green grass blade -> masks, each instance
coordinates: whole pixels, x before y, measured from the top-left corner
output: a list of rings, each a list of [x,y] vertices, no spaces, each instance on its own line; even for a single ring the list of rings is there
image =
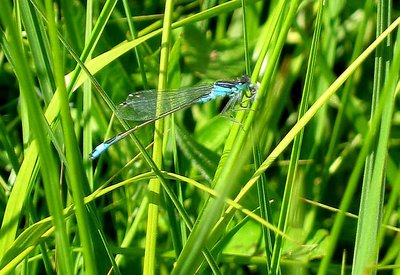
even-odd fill
[[[46,191],[46,197],[49,208],[54,218],[54,223],[58,232],[56,239],[58,249],[56,251],[59,257],[60,270],[62,273],[71,274],[72,270],[72,262],[67,234],[64,221],[62,215],[62,204],[59,195],[59,191],[57,187],[58,180],[60,176],[57,167],[54,156],[52,154],[50,148],[46,139],[41,137],[47,137],[47,131],[44,125],[46,123],[36,96],[34,90],[33,79],[31,73],[28,69],[28,64],[25,53],[23,52],[22,43],[18,30],[16,28],[16,23],[12,18],[11,8],[8,2],[2,4],[2,8],[0,14],[1,21],[9,30],[8,40],[14,45],[10,50],[11,58],[13,58],[14,69],[19,79],[22,98],[26,103],[30,117],[30,122],[35,136],[38,143],[41,166],[41,171]]]
[[[341,232],[345,216],[344,214],[347,210],[351,202],[358,183],[358,180],[362,172],[362,167],[369,152],[372,144],[375,138],[380,121],[380,117],[385,106],[385,102],[389,97],[390,90],[393,86],[392,79],[386,85],[380,101],[373,118],[371,120],[371,125],[368,133],[365,139],[363,146],[355,164],[354,169],[350,177],[347,188],[340,206],[340,211],[337,216],[332,231],[332,235],[329,247],[328,246],[327,254],[321,263],[319,270],[319,274],[325,274],[328,268],[328,266],[336,246],[336,242]],[[400,25],[400,18],[399,18],[391,24],[371,45],[364,53],[351,64],[349,68],[353,66],[360,59],[367,53],[371,53],[372,49],[376,48],[393,30],[395,26]],[[395,65],[398,66],[398,62],[394,62]]]
[[[297,211],[301,212],[298,205],[299,201],[295,199],[297,191],[299,194],[302,190],[302,186],[299,186],[300,181],[296,180],[298,165],[304,132],[302,130],[294,139],[286,181],[282,204],[278,224],[279,230],[286,232],[288,227],[301,227],[301,225],[296,224],[293,212]],[[318,52],[320,36],[322,25],[322,16],[324,8],[323,1],[319,1],[318,11],[313,38],[311,45],[309,61],[308,62],[305,83],[301,99],[300,107],[298,116],[298,120],[302,117],[308,108],[308,104],[311,92]],[[270,274],[278,274],[280,269],[280,261],[283,249],[283,240],[281,236],[277,236],[275,240],[271,263]]]
[[[376,68],[375,74],[376,78],[374,88],[374,105],[372,109],[371,117],[375,117],[375,110],[379,108],[379,104],[386,106],[383,111],[380,126],[374,134],[376,143],[372,145],[371,151],[366,159],[359,215],[352,273],[357,274],[365,273],[372,266],[377,264],[378,252],[378,234],[381,227],[382,219],[382,212],[384,205],[384,194],[387,156],[388,152],[390,131],[395,103],[395,96],[396,84],[399,78],[400,64],[400,32],[398,31],[396,43],[396,47],[394,47],[390,38],[382,45],[377,49]],[[378,10],[378,16],[379,22],[377,30],[380,34],[386,27],[391,13],[390,7],[387,7],[387,2],[381,0]],[[389,68],[389,62],[390,62],[392,55],[394,60]],[[382,94],[386,95],[389,90],[389,94],[385,97],[381,98]],[[386,102],[380,102],[380,100],[386,100]]]
[[[144,274],[155,274],[155,260],[158,225],[158,221],[161,186],[159,180],[155,179],[149,181],[149,201],[146,238],[144,262]],[[163,28],[161,43],[160,68],[158,87],[159,92],[167,89],[167,78],[169,54],[171,41],[171,27],[173,8],[173,0],[167,0],[165,6]],[[153,158],[155,165],[162,168],[162,154],[163,138],[161,134],[164,132],[164,120],[161,119],[155,122],[154,144],[153,149]]]

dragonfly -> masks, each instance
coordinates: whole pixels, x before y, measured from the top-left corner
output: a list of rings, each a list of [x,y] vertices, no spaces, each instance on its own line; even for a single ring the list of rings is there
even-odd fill
[[[240,79],[232,80],[219,80],[210,84],[181,88],[177,90],[164,91],[148,90],[136,92],[129,94],[126,100],[117,107],[117,116],[123,119],[140,122],[142,123],[105,141],[97,146],[88,156],[92,160],[98,157],[112,145],[123,139],[140,128],[177,111],[181,110],[197,103],[204,103],[222,97],[229,97],[229,101],[225,106],[222,111],[223,112],[232,108],[238,103],[241,103],[243,96],[247,96],[251,100],[255,98],[258,86],[251,83],[249,76],[243,75]],[[247,90],[251,94],[246,94]]]

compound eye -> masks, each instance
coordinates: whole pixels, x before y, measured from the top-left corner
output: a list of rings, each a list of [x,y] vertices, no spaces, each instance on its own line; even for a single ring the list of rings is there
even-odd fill
[[[239,82],[242,84],[245,84],[250,82],[250,80],[248,76],[247,75],[243,75],[240,80]]]

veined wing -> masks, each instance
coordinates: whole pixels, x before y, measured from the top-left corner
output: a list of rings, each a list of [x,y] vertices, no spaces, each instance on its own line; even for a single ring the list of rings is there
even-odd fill
[[[126,100],[117,107],[118,115],[120,117],[127,120],[138,121],[146,121],[154,119],[167,113],[179,110],[197,102],[202,98],[210,94],[213,88],[213,84],[208,85],[198,86],[183,88],[173,91],[158,92],[157,90],[153,90],[141,91],[129,94]]]

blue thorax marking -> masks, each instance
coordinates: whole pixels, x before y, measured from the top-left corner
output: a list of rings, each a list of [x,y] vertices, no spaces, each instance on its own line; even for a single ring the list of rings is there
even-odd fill
[[[198,101],[203,103],[214,99],[218,97],[222,97],[227,96],[231,97],[236,95],[249,88],[250,88],[250,80],[247,76],[243,76],[240,80],[232,81],[221,80],[214,83],[212,90],[209,94],[200,99],[201,100]]]

